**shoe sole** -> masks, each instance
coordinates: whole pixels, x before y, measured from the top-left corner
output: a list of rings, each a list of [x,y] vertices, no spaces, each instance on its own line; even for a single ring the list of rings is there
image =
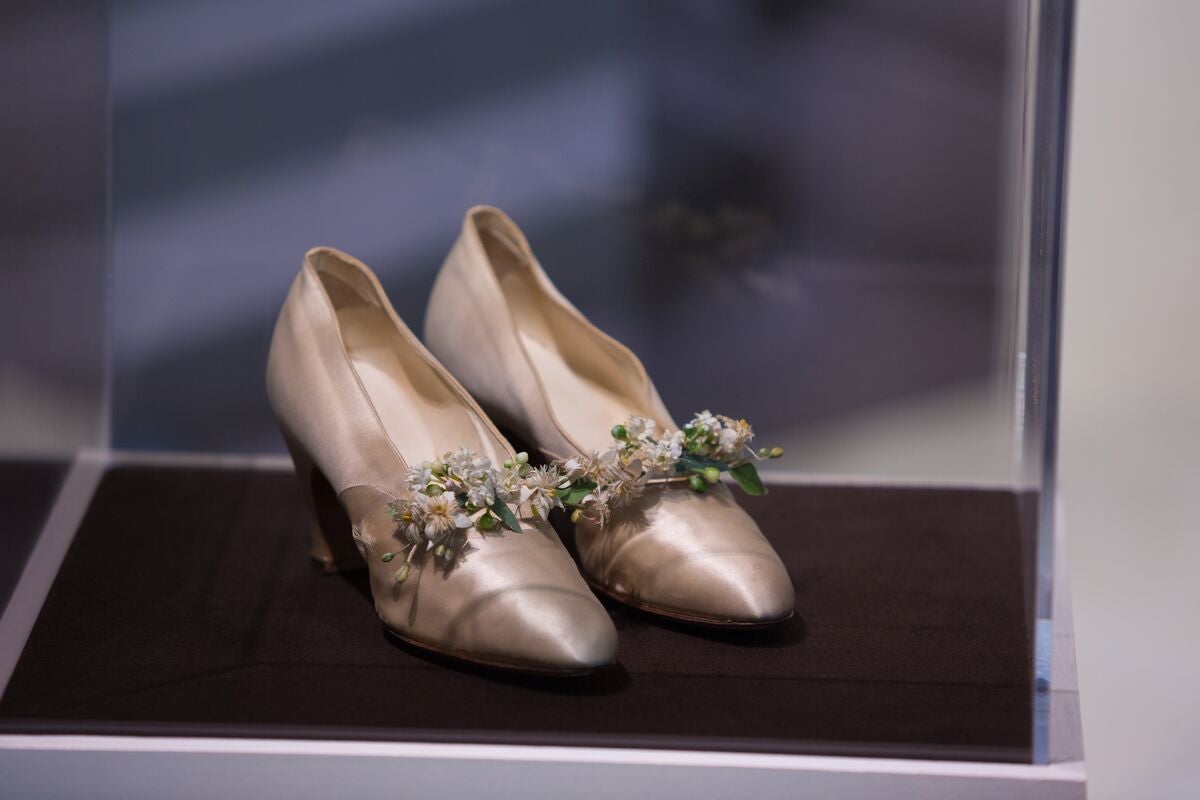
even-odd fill
[[[769,628],[786,622],[794,617],[794,611],[781,618],[759,621],[746,621],[700,616],[631,599],[628,595],[607,588],[585,576],[585,580],[595,593],[616,602],[650,614],[701,627],[722,629],[751,630]]]
[[[385,632],[405,645],[438,656],[473,665],[511,673],[542,677],[562,677],[566,678],[587,676],[608,668],[613,664],[577,669],[566,669],[544,668],[486,659],[439,647],[413,638],[398,632],[383,624]],[[328,569],[329,565],[319,558],[313,557],[313,563],[326,575],[333,575],[344,570]],[[366,569],[365,565],[359,565],[361,569]]]
[[[385,631],[391,636],[404,644],[429,653],[473,665],[506,672],[541,677],[559,677],[568,678],[592,675],[612,665],[606,665],[576,669],[560,669],[516,664],[483,658],[435,646],[400,633],[384,625]]]

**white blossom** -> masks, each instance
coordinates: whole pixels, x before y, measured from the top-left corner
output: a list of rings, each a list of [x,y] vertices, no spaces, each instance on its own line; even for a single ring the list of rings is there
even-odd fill
[[[654,420],[638,416],[631,416],[624,425],[631,439],[642,439],[652,437],[656,424]]]
[[[450,472],[464,478],[468,476],[472,471],[473,465],[477,457],[473,452],[464,447],[461,447],[455,451],[446,453],[443,458],[445,464]]]
[[[467,527],[462,524],[464,518],[470,525],[470,520],[460,512],[457,502],[451,493],[447,492],[434,496],[420,495],[425,538],[431,542],[459,527]]]
[[[425,461],[410,468],[408,480],[408,485],[410,490],[415,493],[423,492],[433,477],[433,463],[429,461]]]
[[[715,416],[710,411],[706,410],[695,415],[693,419],[684,427],[694,428],[709,432],[714,431],[719,428],[719,424]]]
[[[564,476],[555,466],[543,466],[532,469],[524,476],[521,497],[522,502],[527,502],[536,514],[544,518],[552,508],[563,508],[562,502],[558,495],[558,489],[565,480]]]
[[[471,481],[467,487],[466,494],[469,502],[478,508],[490,507],[496,499],[496,490],[492,474],[487,474],[482,478]]]
[[[680,430],[655,442],[648,448],[646,461],[652,465],[657,472],[667,472],[673,469],[676,461],[681,457],[683,450],[684,435]]]
[[[522,465],[515,465],[511,467],[504,467],[493,472],[492,480],[495,494],[503,503],[510,504],[518,501],[522,487],[521,477]]]
[[[394,516],[398,525],[398,531],[411,545],[420,541],[423,535],[424,523],[424,506],[420,502],[408,500],[401,500],[393,503]]]

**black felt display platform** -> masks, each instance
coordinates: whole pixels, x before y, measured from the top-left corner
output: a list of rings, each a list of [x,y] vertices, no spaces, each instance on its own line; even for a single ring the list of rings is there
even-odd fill
[[[1032,699],[1028,565],[1031,497],[998,490],[775,485],[768,496],[743,502],[778,548],[797,586],[797,619],[775,630],[725,633],[666,623],[616,606],[611,609],[620,635],[620,665],[584,679],[538,679],[461,666],[404,647],[385,635],[366,593],[365,572],[324,577],[308,559],[301,507],[291,473],[248,470],[122,467],[106,474],[61,569],[0,705],[0,731],[365,738],[407,740],[646,746],[1012,761],[1029,761]]]

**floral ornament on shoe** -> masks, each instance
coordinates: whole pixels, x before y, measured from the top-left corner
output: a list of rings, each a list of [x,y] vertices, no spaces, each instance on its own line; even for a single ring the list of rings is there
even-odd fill
[[[680,430],[656,434],[656,422],[636,415],[611,429],[615,445],[601,453],[592,452],[584,462],[574,459],[557,463],[568,481],[560,495],[574,523],[586,518],[603,527],[612,511],[628,504],[641,495],[649,485],[681,483],[700,494],[719,481],[721,473],[727,471],[742,489],[753,496],[767,493],[753,462],[783,456],[782,447],[752,449],[753,429],[746,421],[704,411],[698,414]]]
[[[391,501],[388,514],[397,522],[396,537],[406,544],[399,552],[385,552],[381,558],[385,563],[405,554],[404,563],[394,572],[397,583],[407,580],[415,556],[428,551],[448,570],[467,549],[466,532],[473,528],[487,534],[502,528],[521,533],[520,518],[546,518],[554,508],[569,510],[572,522],[586,518],[603,527],[612,511],[629,504],[652,485],[680,483],[699,493],[705,492],[726,470],[749,495],[766,494],[753,461],[782,456],[782,448],[751,449],[753,430],[747,422],[705,412],[696,415],[683,429],[657,436],[655,421],[635,416],[611,429],[615,444],[604,452],[533,467],[523,451],[497,468],[485,457],[463,448],[411,468],[408,480],[412,498]]]
[[[550,467],[536,468],[528,464],[528,455],[521,452],[498,468],[487,458],[464,448],[444,454],[440,460],[423,462],[411,468],[408,482],[412,497],[389,502],[388,513],[397,524],[395,536],[406,545],[398,552],[385,552],[381,558],[388,563],[401,554],[406,556],[404,562],[395,572],[396,582],[404,582],[409,577],[411,564],[419,553],[432,551],[433,558],[448,568],[467,550],[466,532],[473,528],[485,533],[494,532],[502,526],[514,532],[522,532],[520,516],[546,516],[552,507],[563,507],[555,495],[555,484],[560,475]]]

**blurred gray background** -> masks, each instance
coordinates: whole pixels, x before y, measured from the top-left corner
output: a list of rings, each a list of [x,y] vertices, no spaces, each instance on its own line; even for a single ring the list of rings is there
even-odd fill
[[[183,451],[281,451],[262,385],[266,348],[277,309],[307,247],[327,243],[355,254],[376,269],[402,317],[420,332],[427,291],[469,205],[485,202],[503,207],[525,228],[551,277],[595,322],[640,353],[677,418],[708,407],[752,419],[763,438],[788,447],[787,467],[817,471],[1008,479],[1011,473],[1011,321],[1015,292],[1003,265],[1005,139],[1012,65],[1011,10],[1002,2],[682,2],[549,3],[532,0],[157,2],[111,2],[112,166],[112,434],[115,447]],[[907,432],[885,448],[880,425]]]
[[[35,0],[11,0],[0,6],[0,221],[0,252],[4,253],[0,289],[0,455],[43,457],[106,444],[108,432],[107,393],[108,342],[106,337],[108,308],[107,169],[109,150],[106,15],[102,2],[39,3]]]

